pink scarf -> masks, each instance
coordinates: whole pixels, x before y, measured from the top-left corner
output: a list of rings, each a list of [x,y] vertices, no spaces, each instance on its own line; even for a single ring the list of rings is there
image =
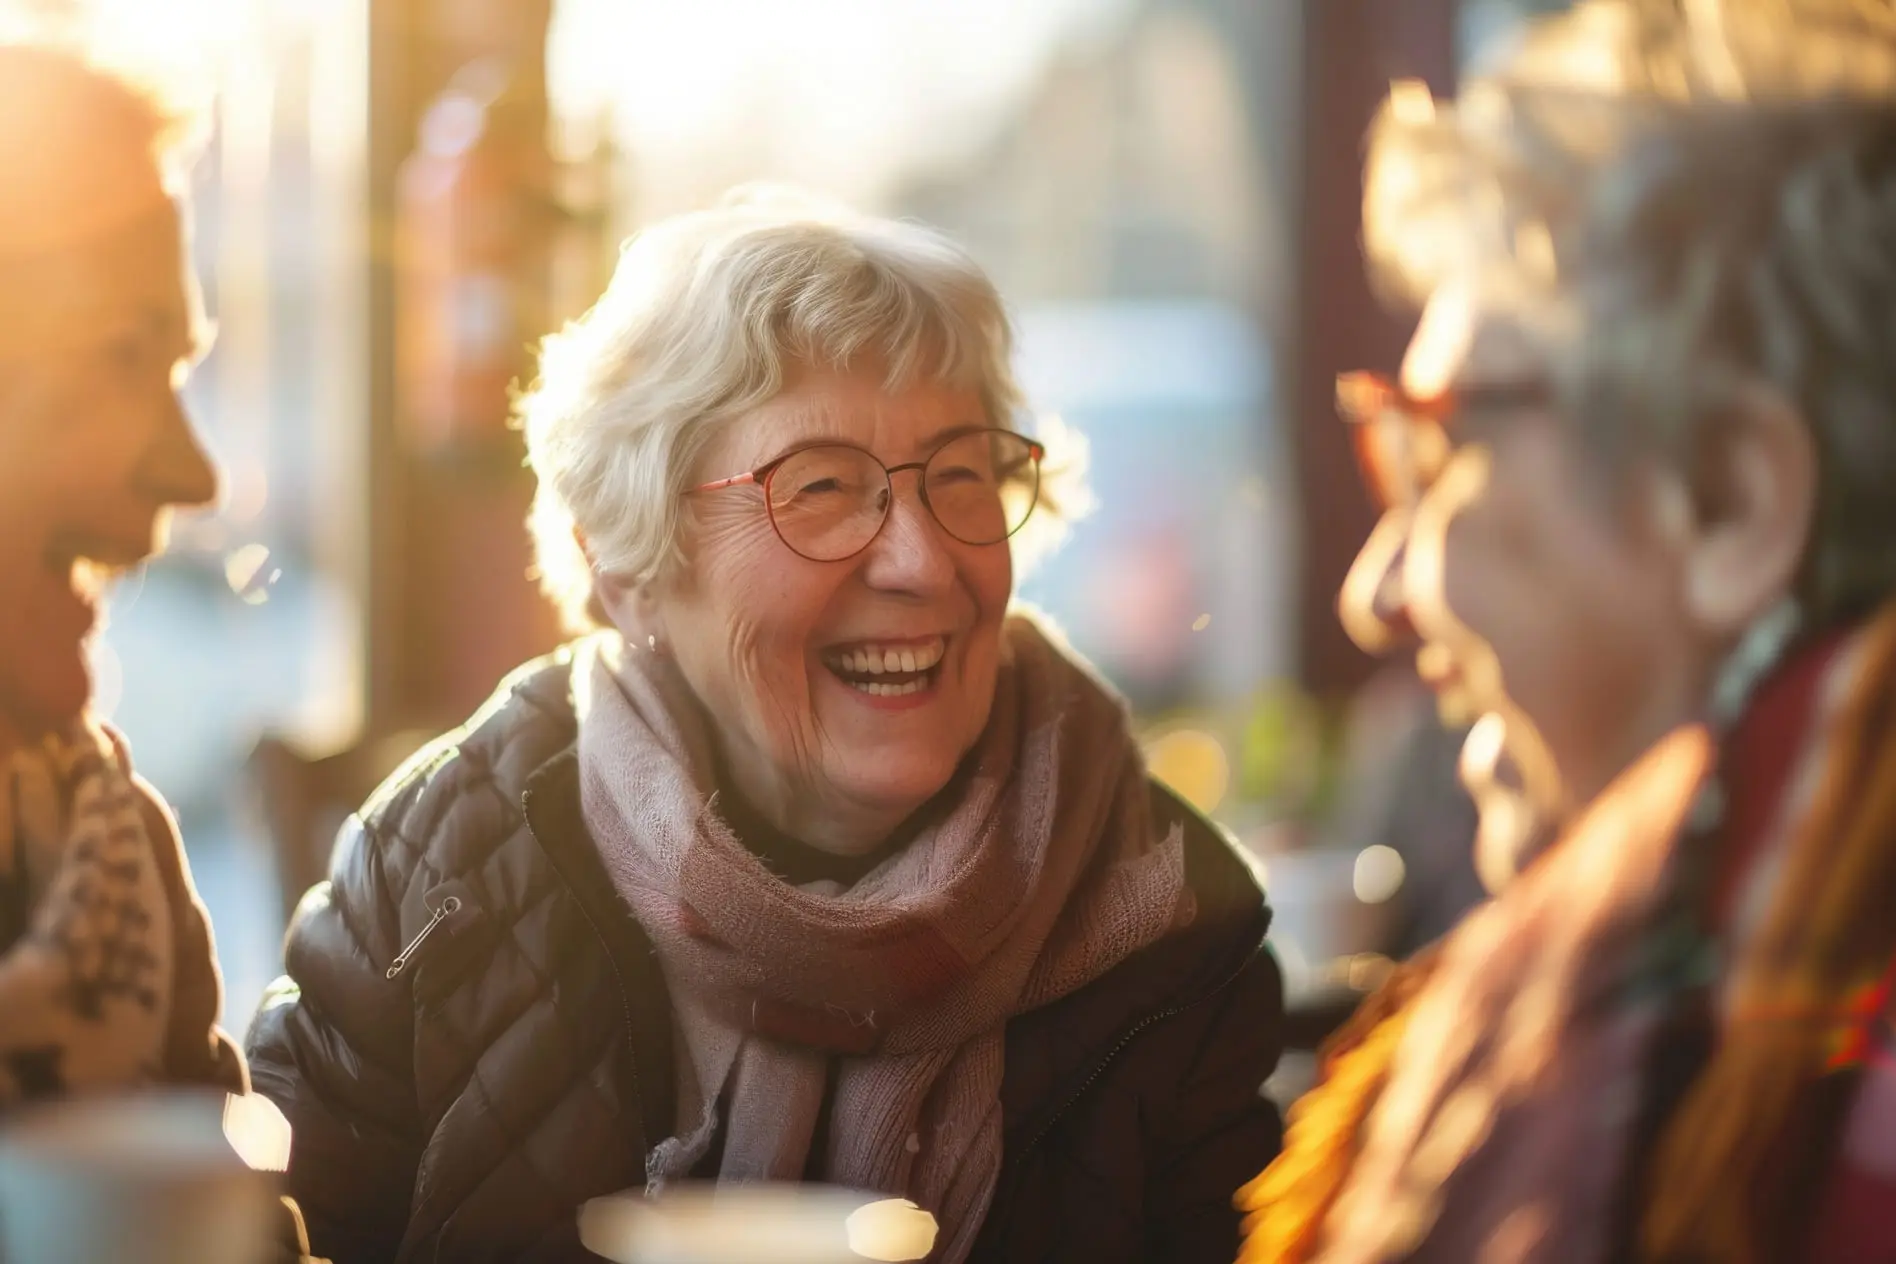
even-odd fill
[[[1024,618],[1012,618],[990,722],[957,781],[959,800],[849,890],[822,881],[795,888],[776,878],[731,832],[716,811],[708,749],[696,714],[668,661],[603,640],[579,663],[580,759],[584,815],[614,883],[653,941],[672,994],[682,1047],[678,1135],[658,1146],[647,1163],[653,1187],[686,1177],[724,1129],[720,1182],[798,1181],[809,1171],[831,1184],[911,1198],[940,1221],[936,1260],[965,1260],[987,1211],[1000,1166],[1004,1024],[1072,992],[1192,917],[1179,829],[1154,836],[1145,771],[1122,703]],[[836,1063],[827,1147],[809,1163],[833,1059]]]

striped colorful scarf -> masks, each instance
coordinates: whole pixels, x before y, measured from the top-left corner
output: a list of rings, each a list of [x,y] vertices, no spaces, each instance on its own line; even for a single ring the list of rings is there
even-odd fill
[[[1677,903],[1662,890],[1620,881],[1635,871],[1651,872],[1682,813],[1621,814],[1617,836],[1599,833],[1597,804],[1568,837],[1429,956],[1398,975],[1403,996],[1374,1002],[1374,1021],[1353,1023],[1326,1057],[1326,1080],[1294,1108],[1285,1154],[1237,1197],[1248,1217],[1244,1264],[1389,1260],[1599,1261],[1610,1257],[1648,1046],[1668,990],[1648,987],[1656,961],[1681,960],[1676,925],[1656,916]],[[1665,1125],[1638,1201],[1640,1259],[1739,1261],[1779,1258],[1808,1226],[1787,1173],[1823,1172],[1836,1149],[1835,1131],[1807,1125],[1812,1101],[1865,1057],[1870,1028],[1886,1010],[1896,936],[1896,610],[1896,606],[1828,654],[1807,682],[1809,729],[1771,806],[1764,854],[1747,858],[1732,917],[1719,936],[1726,966],[1718,991],[1716,1052]],[[1574,842],[1593,833],[1595,864],[1574,865]],[[1624,897],[1601,905],[1601,883],[1620,884]],[[1680,876],[1669,857],[1667,887]]]

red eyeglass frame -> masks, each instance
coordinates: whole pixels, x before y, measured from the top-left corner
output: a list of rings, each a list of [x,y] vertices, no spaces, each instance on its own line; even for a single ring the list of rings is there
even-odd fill
[[[1353,450],[1364,485],[1381,512],[1415,503],[1440,468],[1417,477],[1414,460],[1406,460],[1393,451],[1391,420],[1403,426],[1409,453],[1427,450],[1444,458],[1453,446],[1452,430],[1455,419],[1468,411],[1547,406],[1553,400],[1550,385],[1545,378],[1531,377],[1447,389],[1430,395],[1414,395],[1405,390],[1396,378],[1376,371],[1360,370],[1340,374],[1336,381],[1336,405],[1340,418],[1350,426]]]
[[[782,454],[754,470],[715,480],[688,489],[688,494],[707,493],[752,483],[764,491],[766,512],[777,535],[798,556],[808,557],[786,539],[776,521],[776,514],[769,492],[770,480],[783,464],[812,447],[849,447],[862,452],[880,465],[881,461],[866,449],[850,443],[831,441],[800,446]],[[901,471],[913,469],[920,474],[939,453],[962,439],[981,434],[1003,434],[1025,443],[1034,467],[1034,500],[1027,513],[1003,540],[1017,533],[1038,506],[1042,465],[1047,450],[1041,442],[1003,427],[978,427],[954,434],[924,460],[882,466],[892,493],[894,476]],[[931,518],[953,537],[960,540],[942,521],[929,500],[926,487],[918,483],[918,493]],[[818,561],[837,561],[843,558],[811,558]]]

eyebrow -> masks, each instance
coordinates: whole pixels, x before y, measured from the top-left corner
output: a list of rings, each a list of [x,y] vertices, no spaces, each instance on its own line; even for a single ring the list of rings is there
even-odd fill
[[[932,451],[963,436],[994,428],[988,424],[962,423],[944,428],[922,438],[913,446],[912,451]]]
[[[865,445],[841,436],[811,436],[794,441],[751,467],[751,471],[773,464],[806,449],[824,446],[839,446],[856,448],[874,456],[873,451]],[[932,452],[959,438],[994,428],[990,425],[978,423],[959,423],[938,430],[917,440],[911,449],[912,453]]]

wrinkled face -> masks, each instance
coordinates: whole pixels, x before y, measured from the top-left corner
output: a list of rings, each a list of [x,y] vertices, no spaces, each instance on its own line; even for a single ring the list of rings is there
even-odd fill
[[[1007,544],[969,545],[949,536],[921,502],[913,469],[894,474],[892,506],[879,534],[863,551],[841,561],[812,561],[790,550],[773,528],[760,487],[746,484],[692,495],[686,511],[686,565],[656,587],[655,633],[702,704],[737,788],[779,825],[815,846],[864,851],[946,785],[986,724],[994,693],[1013,569]],[[793,378],[775,399],[726,426],[694,470],[693,485],[756,469],[791,450],[822,442],[855,444],[890,466],[925,461],[957,430],[989,425],[978,393],[928,384],[887,393],[878,373],[810,370]]]
[[[1464,775],[1479,800],[1498,782],[1515,790],[1536,821],[1508,820],[1501,829],[1544,827],[1597,794],[1616,774],[1669,729],[1694,717],[1710,671],[1706,651],[1683,609],[1680,552],[1637,468],[1616,473],[1582,450],[1574,432],[1544,406],[1459,407],[1447,423],[1448,444],[1414,506],[1391,508],[1358,559],[1344,598],[1345,618],[1355,626],[1414,633],[1420,674],[1439,694],[1446,721],[1477,726],[1464,757]],[[1426,323],[1404,372],[1418,394],[1444,384],[1477,400],[1540,372],[1532,342],[1516,325],[1470,312],[1460,336],[1444,340]]]
[[[194,354],[195,292],[188,278],[178,216],[167,207],[102,242],[0,263],[0,722],[16,740],[66,725],[82,710],[90,690],[84,645],[98,620],[101,581],[110,571],[138,563],[162,549],[168,509],[212,500],[217,483],[176,396]]]

